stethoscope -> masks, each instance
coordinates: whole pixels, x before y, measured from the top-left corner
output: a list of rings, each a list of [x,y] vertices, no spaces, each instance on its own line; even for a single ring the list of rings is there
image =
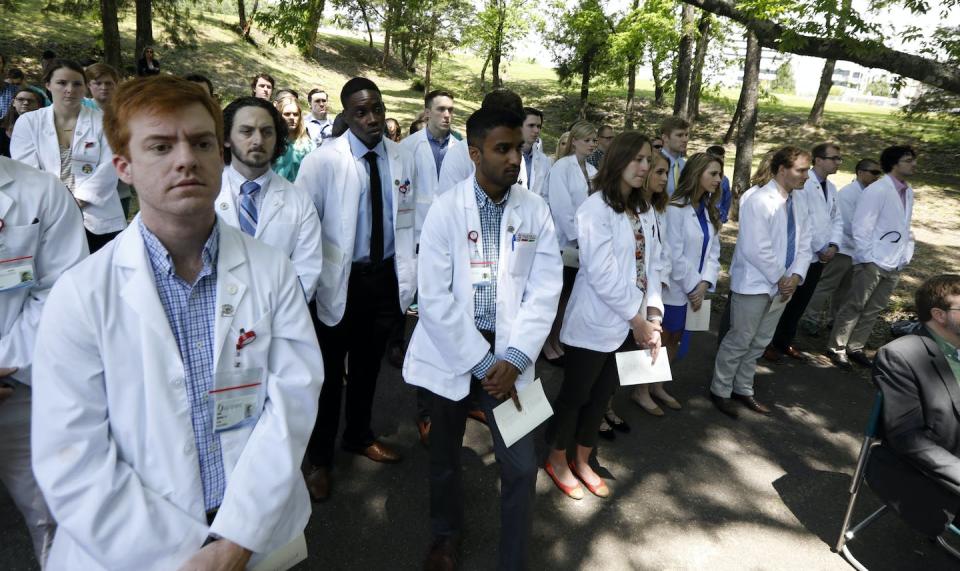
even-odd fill
[[[882,241],[888,236],[892,235],[896,235],[895,239],[891,240],[891,243],[897,243],[902,239],[902,234],[898,231],[889,231],[880,236],[879,240]]]

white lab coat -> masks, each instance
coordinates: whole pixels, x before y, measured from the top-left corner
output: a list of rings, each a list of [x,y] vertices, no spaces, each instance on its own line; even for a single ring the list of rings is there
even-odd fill
[[[270,169],[268,181],[259,192],[263,193],[255,236],[259,240],[271,245],[286,254],[293,264],[307,300],[312,299],[315,294],[322,268],[321,224],[315,207],[309,195]],[[221,191],[217,199],[217,212],[221,220],[234,227],[239,228],[237,205],[239,186],[233,188],[228,165],[223,173]]]
[[[687,295],[703,281],[710,283],[710,292],[716,289],[720,267],[720,237],[707,216],[708,243],[704,258],[702,271],[699,267],[703,243],[703,234],[697,214],[693,205],[680,206],[671,204],[667,208],[667,241],[670,245],[668,251],[671,262],[667,289],[662,296],[665,304],[676,306],[685,306],[688,301]]]
[[[801,206],[794,199],[795,237],[794,259],[790,268],[785,268],[787,241],[787,219],[786,200],[780,194],[776,181],[772,179],[765,186],[757,188],[745,199],[741,200],[739,221],[740,226],[730,270],[732,292],[743,294],[765,294],[773,296],[778,292],[778,282],[782,277],[797,274],[803,280],[809,267],[811,250],[806,217]]]
[[[58,178],[4,157],[0,157],[0,220],[4,221],[0,234],[0,260],[33,256],[35,285],[0,292],[0,366],[20,368],[12,377],[21,383],[29,385],[36,333],[44,303],[53,285],[61,274],[88,255],[87,243],[79,210]]]
[[[465,140],[455,148],[450,148],[444,158],[441,168],[438,185],[438,194],[445,192],[464,180],[472,177],[475,172],[475,166],[469,155],[469,146]],[[521,153],[520,173],[516,184],[526,188],[526,160]],[[548,172],[550,168],[548,164],[543,172]],[[538,170],[534,175],[535,176],[542,171]],[[538,168],[535,163],[534,168]]]
[[[811,262],[819,262],[818,253],[826,249],[831,244],[839,246],[842,240],[843,228],[843,221],[838,202],[838,195],[835,185],[827,178],[827,198],[825,199],[823,190],[818,180],[815,171],[811,168],[809,172],[809,176],[803,188],[794,191],[794,197],[802,199],[811,239]]]
[[[121,231],[126,225],[118,192],[118,176],[112,163],[113,155],[103,131],[103,115],[101,111],[82,106],[76,123],[72,144],[72,168],[76,185],[72,196],[89,204],[82,209],[85,228],[95,235]],[[54,120],[53,105],[23,114],[17,121],[11,140],[11,158],[53,174],[59,179],[61,166],[59,145]]]
[[[33,417],[41,419],[32,430],[34,472],[59,526],[48,563],[50,569],[115,570],[173,570],[198,551],[209,534],[220,535],[260,555],[287,544],[304,530],[312,509],[299,466],[314,424],[323,376],[322,356],[292,264],[273,248],[220,223],[214,347],[214,371],[232,371],[240,328],[257,333],[255,341],[243,349],[242,367],[263,367],[266,399],[256,424],[220,433],[220,447],[228,485],[212,527],[207,525],[202,484],[181,357],[158,294],[137,221],[112,242],[61,277],[48,298],[39,329],[34,372]]]
[[[547,182],[553,162],[550,158],[545,155],[539,147],[535,145],[531,154],[531,171],[528,184],[521,180],[517,183],[525,186],[534,193],[539,195],[546,200],[548,196],[548,191]],[[523,163],[520,175],[521,179],[525,179],[527,175],[526,167]],[[522,161],[526,161],[525,155]]]
[[[307,155],[301,165],[296,184],[311,196],[321,221],[322,231],[323,266],[316,294],[317,315],[324,324],[332,327],[341,321],[345,310],[349,277],[351,272],[363,178],[367,174],[359,168],[351,150],[348,138],[345,134],[337,138],[326,141],[323,146]],[[399,311],[405,311],[412,302],[416,287],[416,242],[414,222],[401,229],[397,223],[399,211],[415,212],[417,191],[414,182],[413,157],[397,143],[384,139],[389,162],[393,196],[393,210],[395,249],[395,264],[399,287]]]
[[[855,248],[852,225],[853,217],[862,194],[865,189],[856,178],[852,182],[842,188],[838,192],[838,204],[843,225],[843,232],[839,248],[839,252],[852,257]]]
[[[580,265],[563,320],[560,339],[564,344],[601,352],[612,352],[622,344],[630,328],[629,320],[639,313],[645,315],[648,308],[658,308],[663,313],[660,269],[660,242],[655,238],[656,224],[653,208],[639,215],[645,238],[644,257],[648,291],[643,291],[637,286],[636,241],[631,221],[627,213],[617,213],[603,201],[602,193],[597,192],[586,199],[577,211],[577,221]]]
[[[665,296],[665,291],[669,284],[669,278],[671,271],[671,259],[670,252],[671,248],[668,236],[668,224],[666,216],[666,212],[661,213],[652,208],[655,225],[655,236],[658,242],[660,249],[659,262],[657,269],[661,279],[662,288]]]
[[[471,277],[471,252],[475,246],[482,252],[483,237],[472,179],[467,179],[437,198],[427,217],[421,237],[419,266],[419,321],[411,337],[403,367],[403,377],[406,382],[455,401],[465,398],[469,393],[472,369],[491,351],[501,359],[509,347],[514,347],[535,362],[550,330],[556,313],[562,284],[562,265],[548,208],[542,199],[516,184],[512,188],[502,217],[496,298],[496,348],[491,348],[476,327],[474,315],[474,289]],[[532,364],[518,378],[517,387],[523,387],[535,378]],[[532,235],[533,241],[513,242],[518,234]],[[474,244],[468,237],[469,232],[477,232],[478,238]]]
[[[852,230],[855,249],[853,255],[853,263],[874,263],[884,270],[902,270],[912,259],[915,247],[911,224],[914,196],[912,187],[907,186],[905,207],[893,182],[892,175],[887,174],[864,190],[855,211],[852,222]]]
[[[413,156],[414,164],[414,185],[416,189],[416,229],[421,229],[427,213],[432,202],[439,193],[439,177],[431,146],[427,137],[427,129],[425,128],[400,141],[400,146]],[[447,150],[441,165],[446,161],[446,157],[458,146],[465,145],[450,134]]]
[[[556,161],[551,168],[547,182],[548,190],[548,200],[557,231],[559,242],[561,248],[577,247],[577,210],[587,197],[589,191],[589,187],[575,155],[569,155]],[[591,179],[597,174],[597,169],[590,164],[586,163],[587,174]]]

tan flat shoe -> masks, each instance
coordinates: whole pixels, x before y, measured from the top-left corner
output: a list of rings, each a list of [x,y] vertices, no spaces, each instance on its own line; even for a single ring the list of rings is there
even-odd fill
[[[666,405],[669,408],[673,410],[681,410],[682,406],[679,401],[674,398],[670,396],[662,397],[651,393],[652,398],[660,401]]]
[[[665,415],[664,411],[660,407],[656,405],[650,408],[634,395],[631,395],[631,400],[641,407],[647,413],[654,416],[661,417]]]

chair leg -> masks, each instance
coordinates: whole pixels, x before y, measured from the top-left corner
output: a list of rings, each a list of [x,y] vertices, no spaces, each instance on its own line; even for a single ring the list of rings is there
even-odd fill
[[[939,545],[952,556],[957,559],[960,559],[960,551],[959,551],[947,543],[942,536],[937,536],[936,540]]]
[[[840,550],[841,554],[848,563],[858,571],[870,571],[860,563],[853,555],[849,550],[848,546],[843,546]]]
[[[836,550],[840,553],[849,564],[859,571],[868,571],[853,555],[846,543],[854,538],[858,532],[867,527],[884,514],[888,510],[888,506],[883,505],[851,529],[841,534]],[[848,513],[844,529],[846,528],[850,514]],[[852,509],[853,503],[851,500],[849,512]]]
[[[867,435],[864,439],[858,459],[856,468],[851,480],[849,491],[851,495],[844,518],[836,546],[834,550],[838,552],[842,550],[848,538],[847,530],[849,528],[856,502],[863,479],[866,465],[871,451],[874,446],[878,445],[880,441]]]

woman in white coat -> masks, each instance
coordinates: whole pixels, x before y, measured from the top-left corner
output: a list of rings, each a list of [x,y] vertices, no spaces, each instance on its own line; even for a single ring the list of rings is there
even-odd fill
[[[547,432],[547,443],[552,448],[544,468],[559,489],[575,500],[584,496],[580,481],[598,497],[607,497],[611,491],[588,464],[597,442],[598,429],[609,399],[618,385],[615,353],[639,348],[650,348],[655,357],[660,347],[659,324],[662,318],[661,283],[658,273],[659,244],[654,235],[655,222],[651,208],[641,197],[652,151],[648,138],[638,132],[624,132],[613,141],[595,179],[595,191],[577,211],[577,223],[580,264],[560,335],[566,349],[564,380],[554,405],[555,414]],[[570,451],[574,458],[568,462]]]
[[[11,158],[58,176],[71,193],[82,211],[90,253],[94,252],[115,237],[126,225],[117,189],[118,179],[112,163],[113,155],[102,129],[102,112],[82,106],[86,85],[83,68],[75,62],[56,58],[44,72],[43,82],[52,95],[53,105],[24,114],[17,122],[11,139]]]
[[[587,157],[595,151],[597,146],[597,128],[587,121],[578,121],[571,126],[567,140],[558,148],[558,154],[561,158],[553,164],[547,179],[547,197],[557,232],[559,243],[564,258],[563,287],[556,319],[543,350],[545,359],[553,365],[562,365],[560,358],[564,353],[560,345],[559,335],[566,304],[570,296],[577,271],[577,230],[576,211],[590,193],[592,179],[597,173],[597,169],[586,161]]]

